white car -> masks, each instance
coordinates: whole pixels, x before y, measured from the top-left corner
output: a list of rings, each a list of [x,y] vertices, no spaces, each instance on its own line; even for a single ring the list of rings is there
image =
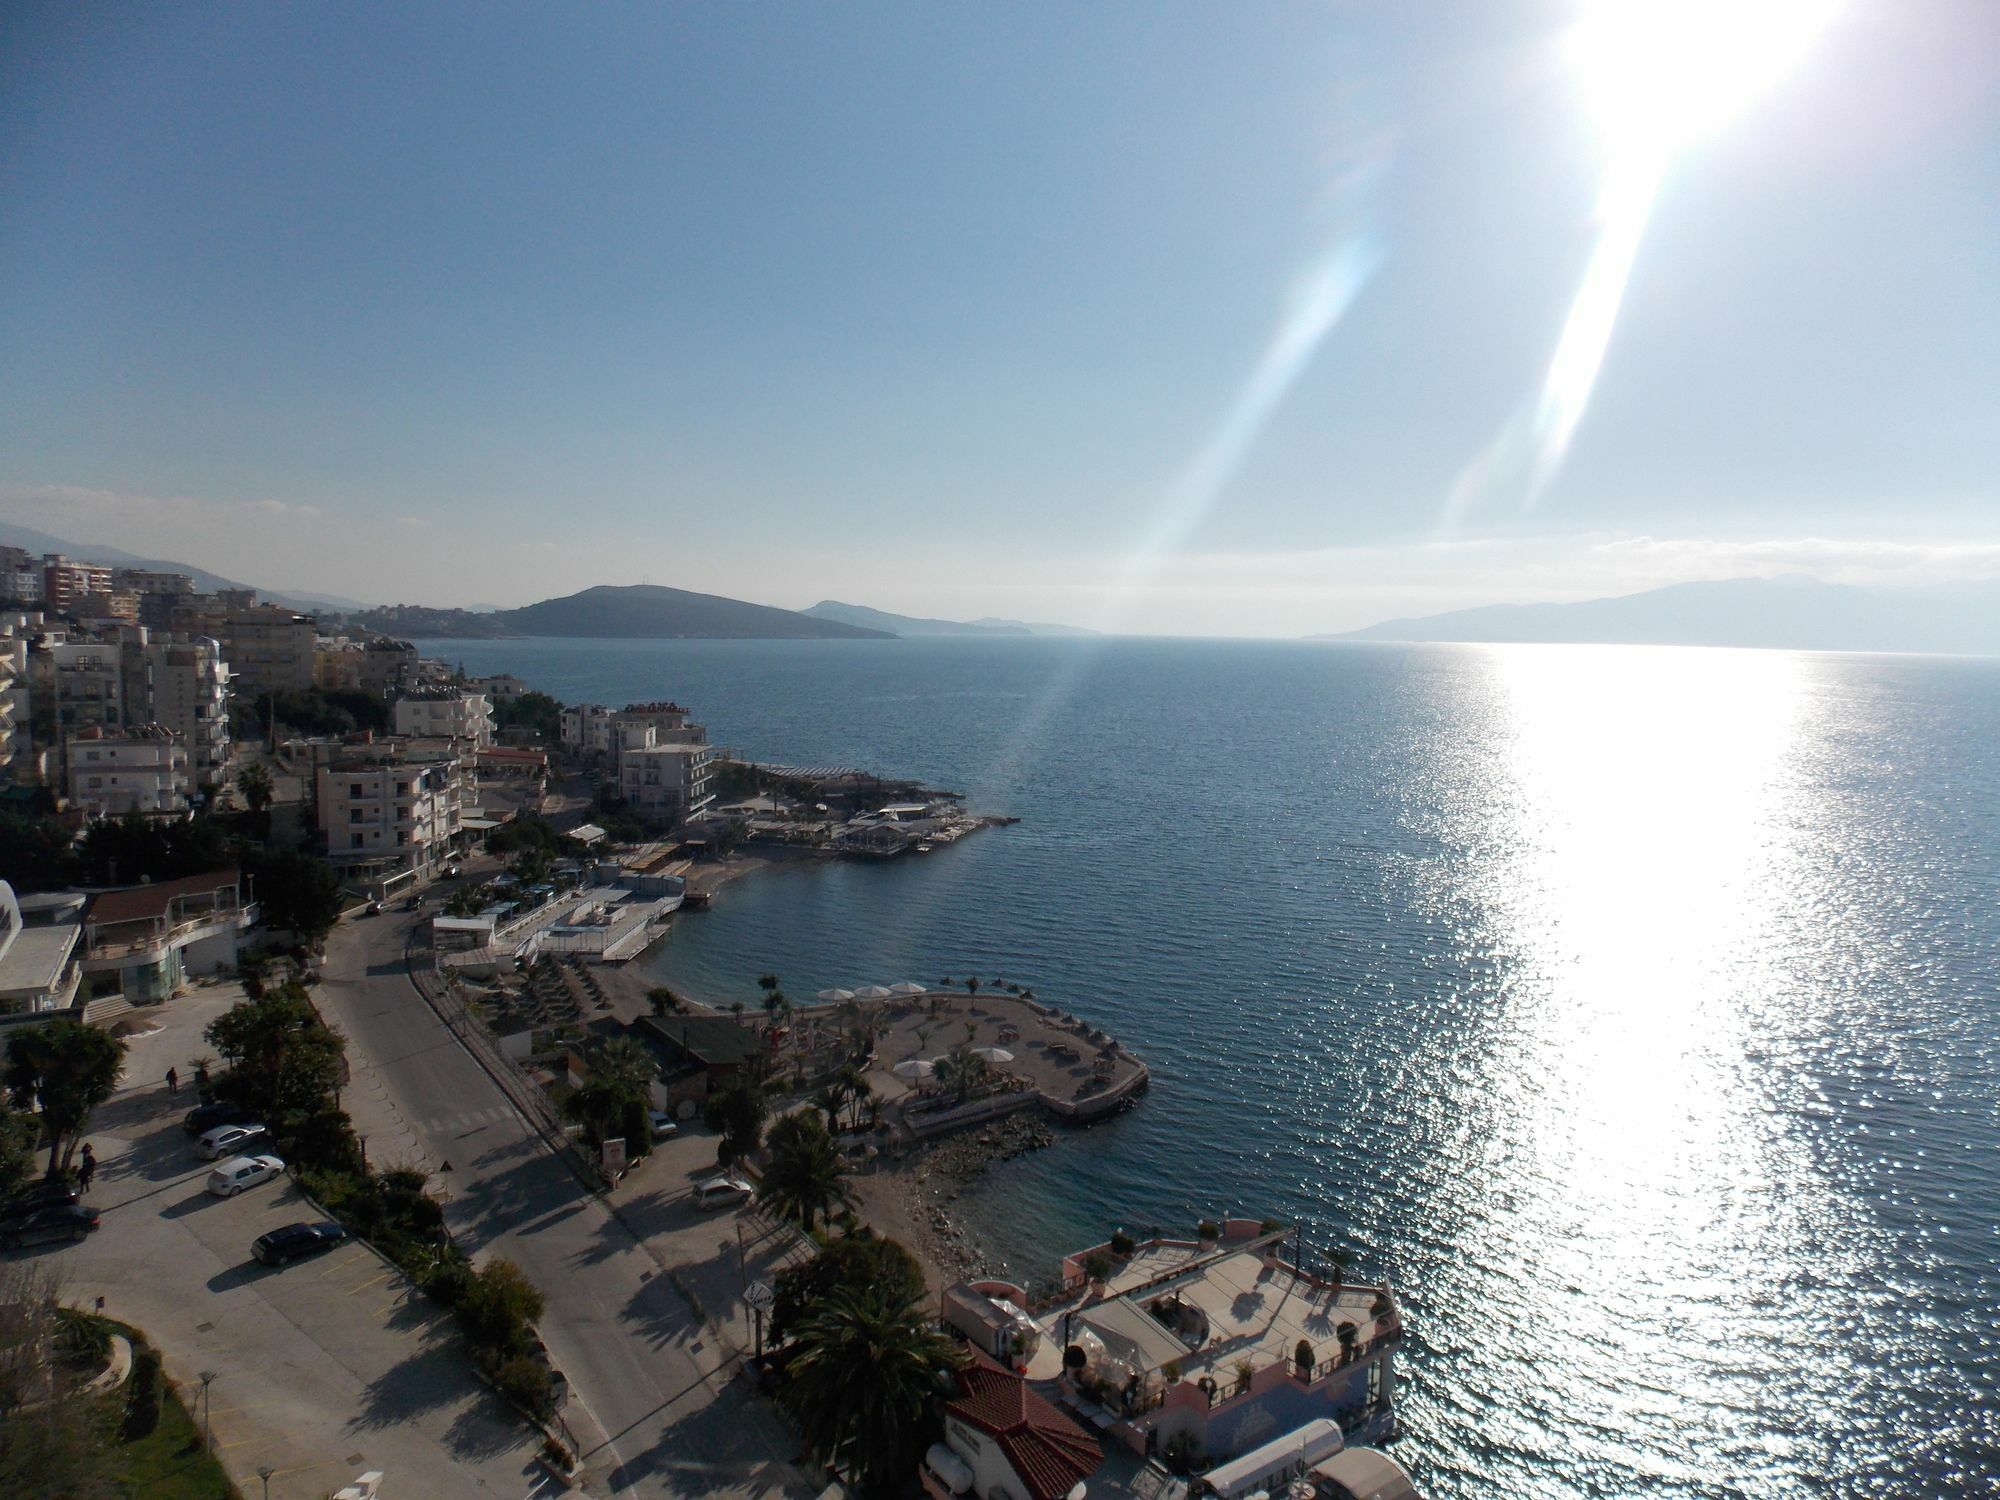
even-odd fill
[[[243,1122],[216,1126],[201,1135],[196,1142],[198,1152],[205,1159],[212,1160],[241,1154],[267,1142],[269,1130],[260,1122]]]
[[[649,1113],[649,1120],[652,1136],[656,1141],[672,1138],[678,1134],[678,1126],[670,1114],[656,1110]]]
[[[261,1154],[235,1158],[222,1162],[208,1176],[206,1189],[209,1194],[220,1197],[232,1197],[244,1190],[282,1174],[286,1164],[275,1155]]]
[[[755,1190],[749,1183],[739,1178],[728,1176],[720,1176],[701,1183],[695,1190],[696,1206],[703,1209],[740,1205],[754,1196]]]

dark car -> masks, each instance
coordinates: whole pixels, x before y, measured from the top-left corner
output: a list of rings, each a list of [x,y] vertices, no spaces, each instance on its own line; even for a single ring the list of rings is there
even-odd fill
[[[99,1225],[98,1211],[86,1206],[72,1203],[48,1206],[0,1224],[0,1245],[9,1248],[62,1241],[80,1242]]]
[[[341,1225],[331,1220],[290,1224],[264,1234],[253,1243],[252,1254],[258,1261],[268,1265],[282,1265],[290,1261],[328,1249],[345,1241],[347,1233]]]
[[[29,1185],[0,1206],[0,1219],[17,1219],[46,1208],[61,1206],[77,1202],[82,1195],[74,1179],[63,1177],[41,1179]]]
[[[183,1120],[182,1128],[189,1136],[198,1137],[221,1125],[255,1123],[258,1118],[257,1112],[238,1105],[218,1102],[201,1105],[189,1111]]]

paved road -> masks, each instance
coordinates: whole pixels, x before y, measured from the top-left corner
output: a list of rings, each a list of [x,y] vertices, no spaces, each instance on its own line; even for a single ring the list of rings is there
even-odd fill
[[[318,1001],[325,1018],[348,1035],[355,1076],[346,1101],[377,1165],[403,1160],[436,1169],[452,1227],[469,1252],[501,1254],[521,1264],[547,1297],[543,1336],[571,1383],[570,1423],[585,1447],[590,1491],[598,1494],[809,1496],[819,1488],[790,1463],[797,1441],[735,1375],[742,1338],[736,1311],[702,1290],[739,1280],[734,1224],[695,1218],[683,1204],[684,1185],[662,1176],[660,1188],[634,1195],[622,1221],[545,1148],[479,1065],[441,1024],[410,981],[402,957],[410,919],[393,913],[346,923],[331,939]],[[699,1321],[674,1281],[693,1287],[716,1324]]]
[[[108,1312],[140,1326],[162,1350],[169,1371],[199,1416],[199,1371],[215,1371],[209,1404],[218,1454],[245,1495],[259,1494],[256,1470],[269,1464],[273,1500],[316,1500],[371,1467],[390,1475],[398,1494],[524,1496],[538,1475],[537,1444],[516,1417],[476,1382],[451,1321],[365,1245],[353,1244],[285,1268],[262,1268],[249,1255],[250,1242],[271,1227],[319,1216],[287,1181],[263,1184],[227,1201],[209,1197],[203,1187],[209,1170],[179,1126],[192,1090],[170,1100],[160,1082],[169,1065],[191,1074],[190,1058],[209,1052],[200,1029],[242,994],[229,986],[197,991],[152,1013],[160,1029],[132,1039],[121,1091],[93,1118],[90,1139],[102,1164],[90,1200],[102,1214],[102,1228],[81,1246],[15,1253],[45,1259],[75,1303],[102,1296]]]

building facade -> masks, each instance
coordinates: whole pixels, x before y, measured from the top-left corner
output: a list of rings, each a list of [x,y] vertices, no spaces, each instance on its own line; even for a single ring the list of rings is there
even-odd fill
[[[479,747],[492,745],[494,733],[494,721],[488,701],[481,692],[449,689],[415,689],[399,699],[394,706],[393,728],[398,735],[468,741]]]
[[[415,871],[433,866],[460,842],[466,810],[474,805],[475,781],[467,758],[444,754],[429,759],[401,758],[398,746],[376,746],[339,754],[316,772],[318,819],[330,859],[340,863],[381,863]]]
[[[87,594],[111,591],[113,574],[109,568],[71,560],[60,554],[45,554],[42,560],[42,601],[49,612],[68,613]]]
[[[204,635],[219,641],[239,692],[254,694],[307,691],[314,685],[317,626],[312,618],[278,606],[251,603],[248,591],[220,591],[213,595],[199,595],[175,607],[169,618],[174,629],[192,635]]]
[[[91,817],[119,816],[129,813],[180,813],[188,810],[193,789],[188,752],[175,735],[158,725],[118,730],[92,729],[67,739],[67,790],[71,805]]]
[[[626,802],[637,810],[659,817],[684,818],[698,815],[713,804],[713,749],[705,745],[674,744],[664,745],[641,744],[624,750],[619,757],[619,792]]]

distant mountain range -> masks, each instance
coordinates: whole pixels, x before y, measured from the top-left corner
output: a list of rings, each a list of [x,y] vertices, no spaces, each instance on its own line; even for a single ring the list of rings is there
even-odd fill
[[[519,608],[486,613],[457,610],[421,610],[406,605],[352,616],[353,624],[397,634],[425,636],[733,639],[890,638],[888,632],[817,618],[799,612],[661,586],[600,586]]]
[[[824,600],[800,612],[810,617],[853,625],[901,636],[938,635],[999,636],[1067,636],[1094,635],[1099,633],[1079,627],[986,617],[968,622],[905,616],[868,607],[831,600]]]
[[[75,560],[106,566],[183,573],[192,578],[197,588],[204,592],[255,587],[235,581],[188,563],[140,556],[113,546],[69,541],[17,523],[0,521],[0,545],[24,548],[37,554],[61,553]],[[259,597],[292,609],[308,612],[324,610],[351,611],[369,608],[360,601],[334,596],[256,587]]]
[[[1648,644],[1953,654],[2000,654],[2000,583],[1986,582],[1897,587],[1838,585],[1805,576],[1685,583],[1622,596],[1559,604],[1495,605],[1380,623],[1355,632],[1311,637],[1322,640],[1431,642]]]

